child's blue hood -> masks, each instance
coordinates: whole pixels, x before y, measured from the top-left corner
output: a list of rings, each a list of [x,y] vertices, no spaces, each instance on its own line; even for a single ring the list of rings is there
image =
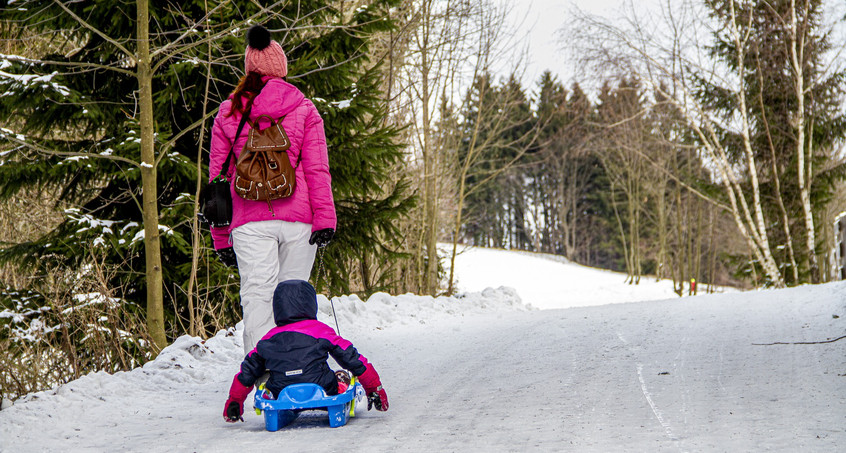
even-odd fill
[[[309,282],[301,280],[288,280],[278,284],[275,290],[273,298],[273,305],[274,319],[277,326],[281,326],[304,320],[312,320],[316,319],[318,309],[315,289]]]

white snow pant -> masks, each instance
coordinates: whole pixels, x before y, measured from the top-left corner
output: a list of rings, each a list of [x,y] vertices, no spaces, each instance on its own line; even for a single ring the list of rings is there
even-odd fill
[[[278,283],[290,279],[308,280],[313,266],[317,245],[307,244],[311,234],[312,225],[298,222],[290,222],[278,220],[249,222],[232,230],[233,247],[236,254],[241,281],[240,295],[243,312],[244,329],[243,340],[245,354],[253,350],[257,343],[275,324],[272,306],[273,294]]]

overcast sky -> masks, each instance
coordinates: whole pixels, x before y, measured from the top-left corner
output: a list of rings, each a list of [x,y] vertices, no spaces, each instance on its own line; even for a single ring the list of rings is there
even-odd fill
[[[529,47],[529,59],[523,79],[524,86],[533,90],[543,70],[549,69],[568,86],[575,77],[576,68],[571,59],[562,48],[566,44],[561,42],[559,31],[571,18],[576,7],[586,13],[617,19],[621,17],[625,6],[630,4],[629,0],[519,0],[513,2],[512,17],[520,36],[524,36]],[[644,4],[651,3],[655,0],[641,0],[633,3],[644,9]]]
[[[568,87],[574,80],[584,81],[584,76],[578,75],[578,69],[565,48],[567,44],[561,42],[561,30],[572,18],[575,7],[588,14],[600,16],[617,21],[630,14],[634,7],[638,16],[649,15],[661,16],[662,4],[666,6],[667,0],[512,0],[507,3],[514,8],[511,12],[512,20],[519,36],[523,37],[529,50],[528,60],[523,78],[523,85],[530,92],[535,89],[537,81],[544,70],[549,69]],[[829,57],[837,60],[846,55],[846,21],[839,20],[846,15],[846,0],[825,0],[824,21],[835,23],[831,39],[832,45],[841,48],[840,52],[831,52]],[[500,72],[506,74],[511,71],[506,65]]]

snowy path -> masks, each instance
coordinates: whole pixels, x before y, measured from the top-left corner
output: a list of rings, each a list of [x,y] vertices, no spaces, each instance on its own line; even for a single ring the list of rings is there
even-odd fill
[[[419,385],[426,389],[424,397],[410,399],[416,407],[399,409],[382,431],[386,440],[396,436],[406,441],[375,444],[385,448],[407,447],[411,451],[425,451],[427,445],[437,445],[439,451],[461,451],[471,446],[496,451],[557,451],[573,448],[577,451],[799,451],[834,451],[846,441],[845,376],[843,346],[755,346],[751,343],[778,339],[805,340],[801,318],[751,320],[766,304],[740,309],[748,316],[736,317],[724,306],[696,309],[676,301],[583,309],[522,313],[481,323],[474,327],[452,326],[452,334],[442,337],[421,332],[405,341],[449,353],[428,362],[408,390],[400,390],[400,398]],[[403,351],[409,362],[397,364],[403,369],[414,368],[413,351]],[[726,336],[723,328],[730,327],[737,334]],[[431,417],[440,410],[443,416]]]
[[[303,452],[428,451],[834,451],[846,444],[846,344],[756,346],[752,343],[819,340],[840,335],[846,330],[846,283],[771,292],[744,293],[560,310],[526,311],[500,309],[429,317],[372,328],[354,326],[342,316],[341,329],[377,366],[392,402],[389,413],[361,412],[344,428],[330,429],[324,416],[301,417],[293,426],[277,433],[265,432],[261,418],[247,412],[246,423],[226,424],[221,419],[222,404],[241,352],[236,341],[220,336],[205,343],[211,352],[176,350],[172,363],[157,359],[157,366],[115,376],[93,375],[0,412],[0,451],[290,451]]]

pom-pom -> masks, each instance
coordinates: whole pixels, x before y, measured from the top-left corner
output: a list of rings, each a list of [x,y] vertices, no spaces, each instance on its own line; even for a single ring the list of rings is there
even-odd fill
[[[271,36],[269,31],[261,25],[254,25],[248,30],[247,37],[248,46],[257,50],[262,50],[269,46],[271,41]]]

